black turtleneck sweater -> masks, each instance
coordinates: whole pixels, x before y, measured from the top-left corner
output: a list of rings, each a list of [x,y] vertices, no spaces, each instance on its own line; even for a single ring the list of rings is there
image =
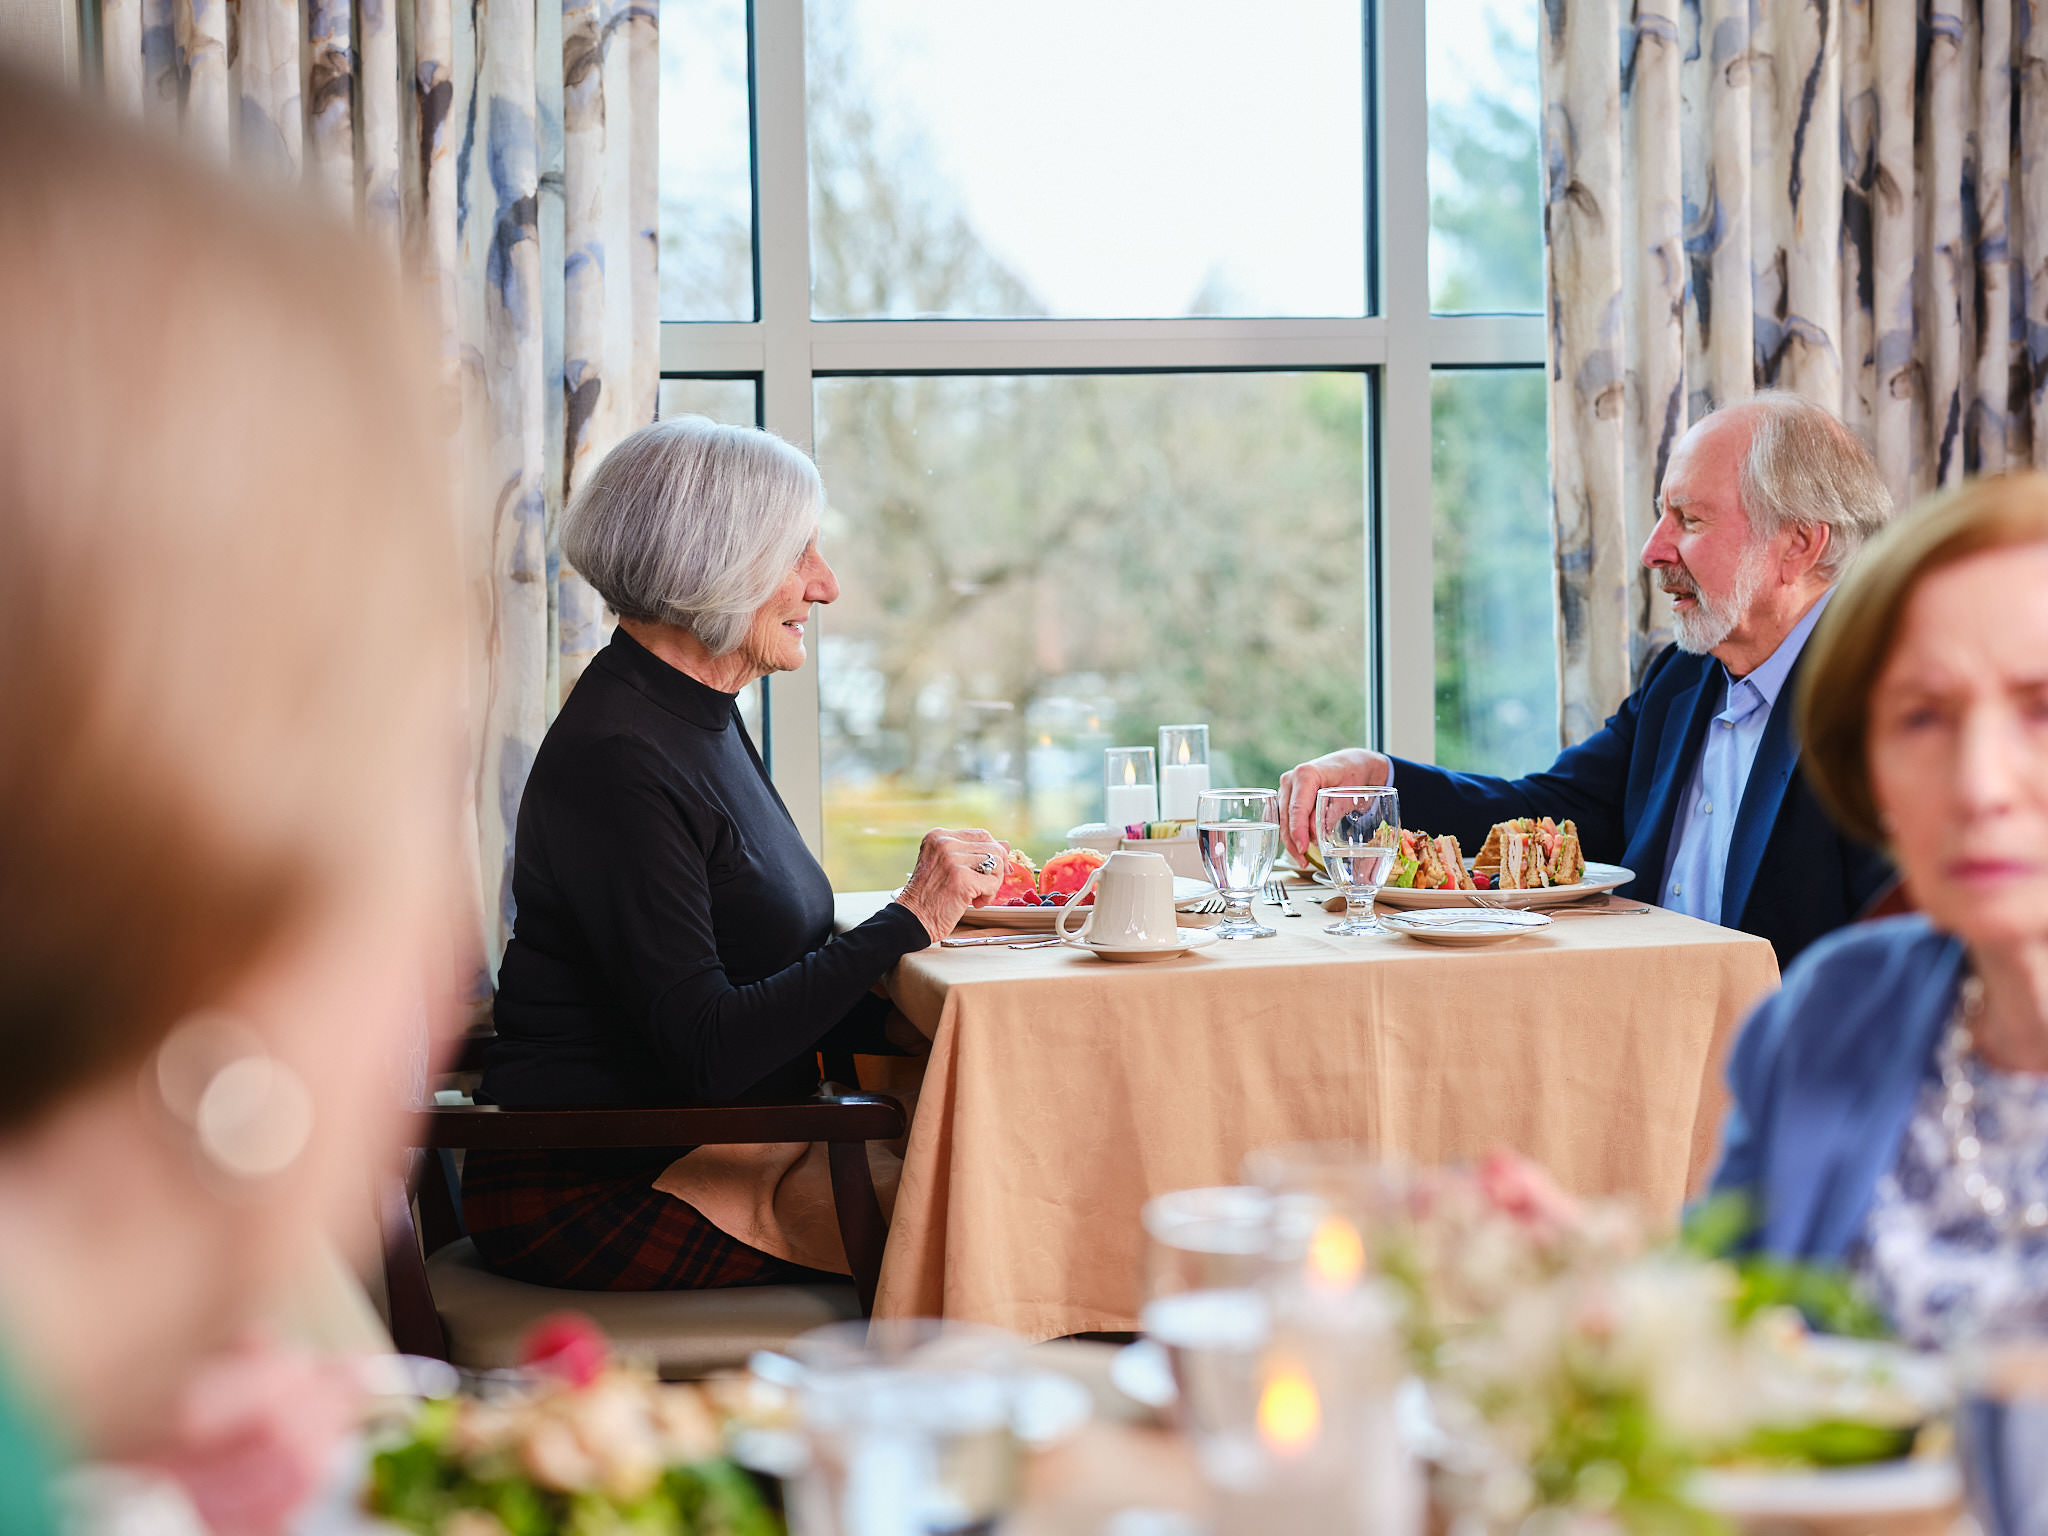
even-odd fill
[[[520,805],[512,881],[516,918],[500,971],[494,1043],[483,1075],[486,1096],[508,1106],[692,1103],[802,1093],[818,1081],[812,1053],[821,1045],[874,1048],[887,1006],[868,990],[904,956],[930,942],[919,918],[898,903],[835,939],[831,885],[796,830],[738,717],[734,697],[709,688],[651,654],[621,628],[581,677],[540,747]]]

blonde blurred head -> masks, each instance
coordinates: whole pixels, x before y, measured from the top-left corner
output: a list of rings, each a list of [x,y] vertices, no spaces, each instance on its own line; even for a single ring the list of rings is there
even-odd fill
[[[403,308],[372,254],[338,231],[304,229],[48,92],[0,75],[0,856],[0,1344],[91,1445],[116,1449],[140,1435],[190,1358],[231,1336],[366,1183],[396,1100],[393,1074],[449,904],[458,759],[458,601],[442,452],[427,388],[402,334]],[[313,1139],[283,1173],[226,1189],[150,1091],[152,1054],[182,1019],[229,1017],[312,1089]]]

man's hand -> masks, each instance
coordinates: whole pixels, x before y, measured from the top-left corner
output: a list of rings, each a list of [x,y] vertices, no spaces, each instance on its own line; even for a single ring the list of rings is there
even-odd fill
[[[1314,842],[1313,814],[1317,791],[1325,788],[1382,786],[1392,781],[1392,761],[1385,755],[1363,749],[1344,749],[1299,765],[1282,776],[1279,787],[1280,813],[1284,839],[1291,855],[1300,863],[1305,849]]]

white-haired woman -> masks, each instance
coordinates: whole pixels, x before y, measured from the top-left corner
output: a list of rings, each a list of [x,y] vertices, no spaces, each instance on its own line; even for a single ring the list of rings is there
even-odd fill
[[[817,546],[823,487],[809,458],[769,433],[682,416],[635,431],[602,462],[564,520],[564,553],[621,617],[613,640],[584,673],[538,751],[519,811],[513,879],[515,926],[501,968],[486,1095],[509,1106],[725,1102],[748,1096],[803,1096],[818,1085],[817,1050],[878,1048],[888,1005],[870,990],[905,954],[926,947],[1000,884],[1001,848],[985,831],[930,832],[901,897],[865,923],[834,938],[832,890],[771,783],[736,711],[736,694],[766,674],[801,667],[811,607],[836,599],[839,585]],[[787,1279],[797,1267],[729,1236],[692,1206],[653,1187],[674,1154],[473,1153],[465,1165],[464,1216],[483,1258],[501,1272],[543,1283],[590,1289],[696,1288]]]

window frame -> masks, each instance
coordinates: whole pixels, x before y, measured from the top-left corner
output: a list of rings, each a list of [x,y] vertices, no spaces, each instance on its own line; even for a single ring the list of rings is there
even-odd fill
[[[762,425],[810,452],[814,441],[814,380],[822,375],[1354,370],[1367,376],[1366,521],[1368,560],[1367,720],[1373,746],[1413,758],[1433,757],[1435,729],[1432,545],[1431,374],[1438,367],[1542,366],[1546,361],[1544,315],[1430,313],[1426,0],[1361,0],[1372,113],[1366,125],[1368,316],[1328,318],[818,320],[812,317],[804,0],[749,0],[756,316],[752,322],[663,321],[659,364],[664,377],[754,378]],[[801,670],[777,676],[764,701],[774,780],[807,843],[822,859],[823,795],[818,679],[819,645]]]

